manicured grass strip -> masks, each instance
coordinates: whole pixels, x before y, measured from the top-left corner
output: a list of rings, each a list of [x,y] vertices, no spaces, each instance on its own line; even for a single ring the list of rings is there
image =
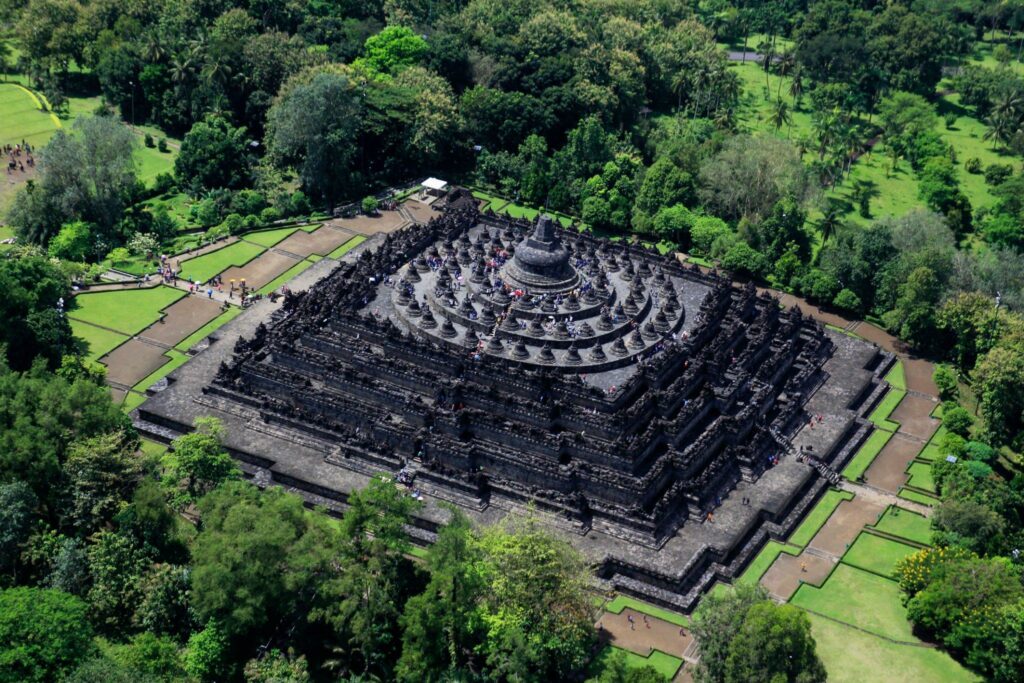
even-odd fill
[[[128,391],[121,405],[124,412],[129,413],[147,400],[147,396],[133,391]]]
[[[893,388],[905,391],[907,390],[904,365],[902,361],[897,361],[884,378]]]
[[[205,282],[216,275],[233,266],[242,266],[258,256],[265,251],[263,247],[243,241],[238,241],[227,246],[183,262],[181,277],[185,279]]]
[[[818,654],[826,668],[829,683],[862,683],[866,681],[884,681],[888,683],[921,683],[925,681],[937,683],[972,683],[981,680],[939,649],[896,644],[814,614],[808,614]]]
[[[912,541],[924,544],[931,544],[932,533],[929,520],[920,514],[894,506],[890,506],[873,528],[880,531]]]
[[[922,460],[932,461],[944,458],[946,454],[942,450],[939,444],[942,443],[947,433],[947,431],[944,425],[940,425],[938,429],[933,434],[929,441],[918,455],[917,457]]]
[[[840,563],[820,588],[807,584],[802,584],[790,599],[792,604],[819,613],[884,637],[907,642],[915,642],[907,616],[907,611],[902,602],[898,582]]]
[[[619,614],[627,607],[644,614],[661,619],[670,623],[681,626],[689,626],[689,620],[684,616],[628,596],[623,595],[619,595],[604,606],[605,610],[614,614]]]
[[[632,669],[642,668],[648,666],[653,667],[667,680],[673,679],[684,661],[679,658],[674,657],[658,650],[653,650],[650,656],[645,658],[633,652],[612,646],[607,646],[599,652],[592,663],[589,673],[591,677],[596,678],[607,668],[609,659],[618,652],[624,652],[626,666]]]
[[[314,232],[320,228],[324,224],[317,222],[297,226],[305,232],[310,233]]]
[[[88,360],[96,361],[129,339],[127,335],[99,328],[84,322],[72,319],[70,323],[74,336],[85,341],[88,347],[86,356]]]
[[[226,323],[238,316],[243,310],[233,306],[220,314],[215,318],[204,325],[176,345],[175,349],[183,352],[188,350]]]
[[[328,258],[339,259],[368,238],[362,235],[357,235],[338,247],[328,255]]]
[[[257,290],[258,293],[266,295],[274,291],[313,265],[311,262],[303,260],[293,266],[273,280]]]
[[[318,254],[312,254],[307,257],[306,256],[306,260],[311,262],[314,263],[318,262],[324,258],[324,257]]]
[[[911,490],[901,488],[898,493],[899,497],[928,506],[933,506],[937,505],[941,502],[938,498],[930,496]]]
[[[246,234],[241,237],[246,241],[257,244],[268,248],[277,244],[295,232],[298,228],[278,228],[280,229],[265,230]]]
[[[790,544],[800,547],[805,547],[818,532],[842,501],[854,499],[854,494],[847,491],[839,491],[829,488],[788,540]]]
[[[540,213],[538,210],[513,204],[507,204],[501,211],[513,218],[525,218],[532,221],[538,217]]]
[[[736,580],[736,585],[753,585],[757,583],[782,552],[795,556],[800,553],[800,549],[771,539],[764,547]]]
[[[876,429],[872,433],[860,448],[845,468],[842,473],[846,478],[854,481],[860,478],[868,468],[893,435],[891,431]]]
[[[909,486],[933,492],[937,490],[932,476],[931,465],[927,463],[919,462],[914,462],[908,467],[907,472],[910,476],[907,482]]]
[[[159,286],[154,288],[124,290],[78,294],[73,300],[75,307],[67,312],[70,318],[113,329],[127,335],[134,335],[158,320],[163,309],[187,295],[185,291],[165,286]]]
[[[160,456],[167,452],[167,447],[165,444],[147,439],[142,439],[141,441],[140,450],[147,455],[154,456]]]
[[[893,578],[897,561],[917,551],[915,547],[868,533],[861,532],[842,558],[843,562],[855,567]]]
[[[428,554],[428,548],[423,547],[415,545],[411,545],[409,549],[408,554],[421,560],[425,560]]]
[[[144,392],[155,383],[166,376],[189,360],[189,356],[171,348],[166,354],[169,358],[168,362],[166,363],[133,387],[133,391]]]
[[[906,394],[905,390],[894,389],[889,390],[873,411],[869,417],[870,421],[880,428],[895,432],[899,427],[899,423],[888,419],[891,414],[898,406]]]
[[[712,588],[707,594],[707,596],[719,598],[725,597],[732,594],[734,590],[733,586],[727,583],[717,581]]]

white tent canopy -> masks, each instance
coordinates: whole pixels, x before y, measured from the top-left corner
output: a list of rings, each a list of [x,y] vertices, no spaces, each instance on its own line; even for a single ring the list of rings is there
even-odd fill
[[[445,181],[434,177],[430,177],[423,181],[422,186],[428,190],[442,191],[446,189],[449,184]]]

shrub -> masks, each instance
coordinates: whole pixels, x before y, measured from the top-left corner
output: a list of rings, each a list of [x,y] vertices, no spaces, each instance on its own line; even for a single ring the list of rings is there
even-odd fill
[[[859,313],[862,307],[862,302],[859,296],[851,290],[844,288],[837,294],[833,300],[833,304],[838,308],[852,312]]]
[[[754,276],[758,276],[764,272],[768,265],[767,260],[763,254],[749,246],[746,242],[736,241],[722,257],[722,265],[725,269],[734,273],[742,273]]]
[[[378,209],[378,202],[374,196],[367,196],[362,199],[361,204],[362,211],[367,215],[375,215]]]
[[[232,213],[225,218],[222,224],[228,232],[230,234],[235,234],[241,231],[245,227],[243,217],[236,213]]]
[[[144,136],[144,145],[148,148],[154,148],[155,144],[153,137],[150,133],[146,132]]]
[[[966,446],[965,451],[965,456],[973,461],[988,463],[995,459],[996,453],[995,449],[985,443],[977,441],[969,441]]]
[[[276,207],[267,207],[262,210],[259,217],[262,224],[267,225],[273,223],[281,218],[281,213]]]
[[[943,118],[946,129],[950,129],[954,127],[956,123],[958,116],[954,113],[947,113]]]
[[[710,216],[703,216],[695,219],[690,230],[692,247],[691,251],[694,255],[702,257],[710,257],[712,245],[720,237],[733,234],[726,223],[720,219]]]
[[[976,157],[972,157],[965,161],[964,166],[965,171],[971,174],[978,174],[982,172],[982,163],[980,159]]]
[[[940,397],[943,401],[951,400],[955,400],[958,394],[958,381],[956,373],[952,369],[945,365],[938,365],[933,374],[933,379],[939,391]]]
[[[257,228],[261,226],[261,222],[259,217],[255,215],[246,215],[243,220],[243,225],[245,230],[251,230]]]
[[[170,192],[175,189],[176,183],[172,174],[168,173],[161,173],[156,176],[153,185],[153,193],[156,195],[161,195]]]
[[[208,198],[203,200],[193,207],[194,215],[199,224],[205,227],[211,226],[220,222],[221,218],[221,211],[216,201],[212,198]]]
[[[948,432],[963,437],[967,436],[974,421],[969,412],[960,406],[955,406],[951,408],[944,408],[943,415],[943,422]]]
[[[296,191],[291,195],[289,203],[290,205],[290,211],[292,215],[307,215],[311,212],[312,207],[307,195],[301,191]]]
[[[158,152],[165,153],[169,152],[167,142],[165,138],[161,138],[157,145]]]
[[[985,168],[984,174],[985,182],[992,186],[998,186],[1003,184],[1013,173],[1013,167],[1008,164],[992,164]]]
[[[837,279],[829,273],[817,268],[813,268],[800,279],[799,289],[802,294],[815,301],[823,303],[832,302],[841,288]]]

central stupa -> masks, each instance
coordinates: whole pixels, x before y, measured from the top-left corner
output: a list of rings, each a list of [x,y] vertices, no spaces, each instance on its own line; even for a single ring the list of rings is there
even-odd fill
[[[562,244],[555,232],[551,217],[542,214],[533,233],[521,241],[515,248],[514,257],[505,269],[505,277],[512,283],[532,292],[541,293],[558,293],[567,292],[578,287],[580,283],[580,275],[570,262],[570,253]]]

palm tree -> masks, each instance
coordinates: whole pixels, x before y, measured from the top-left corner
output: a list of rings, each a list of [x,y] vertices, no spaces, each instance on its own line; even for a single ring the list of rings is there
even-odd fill
[[[784,126],[791,126],[792,122],[792,118],[789,109],[789,104],[780,98],[777,98],[768,117],[768,122],[774,126],[776,133]],[[789,131],[787,131],[787,139],[789,136]]]
[[[792,80],[789,89],[789,94],[794,98],[794,106],[799,109],[801,100],[804,90],[802,71],[798,65],[794,70]]]
[[[777,90],[777,97],[781,97],[781,91],[782,85],[785,75],[793,69],[796,63],[795,57],[792,52],[787,51],[780,54],[777,63],[778,76],[780,78]]]
[[[818,228],[821,233],[823,244],[835,236],[842,223],[840,206],[834,201],[828,200],[826,205],[823,210],[822,218],[818,222]]]
[[[991,141],[998,147],[1007,147],[1014,137],[1019,131],[1019,120],[1008,111],[994,111],[986,120],[988,128],[984,134],[983,139],[987,141]]]

